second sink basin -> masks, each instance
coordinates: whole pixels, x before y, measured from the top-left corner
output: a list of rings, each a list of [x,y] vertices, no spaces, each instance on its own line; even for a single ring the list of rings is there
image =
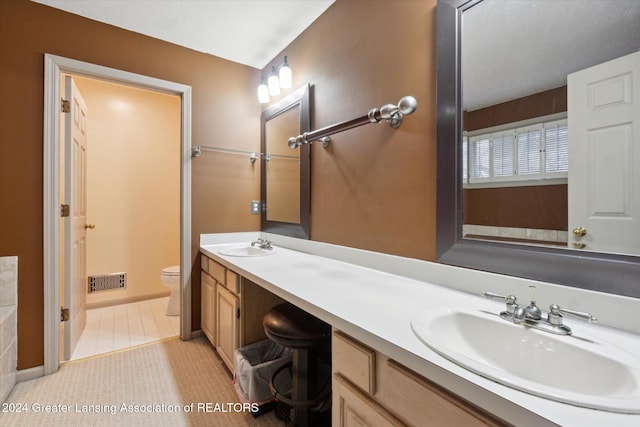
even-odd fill
[[[412,319],[411,327],[415,335],[426,345],[447,359],[473,372],[513,388],[546,398],[585,407],[623,413],[640,413],[640,359],[619,348],[581,333],[570,336],[559,336],[514,324],[502,319],[496,314],[470,309],[437,308],[423,312]]]
[[[262,249],[258,247],[250,246],[236,246],[223,249],[218,251],[221,255],[232,256],[245,257],[249,257],[264,256],[273,254],[277,250],[273,249]]]

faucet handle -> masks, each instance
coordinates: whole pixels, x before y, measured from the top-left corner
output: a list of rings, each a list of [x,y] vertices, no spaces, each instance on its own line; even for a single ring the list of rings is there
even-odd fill
[[[505,296],[505,295],[498,294],[491,292],[484,292],[481,294],[483,297],[500,300],[504,300],[508,305],[511,304],[515,304],[516,302],[516,297],[512,295]]]
[[[481,295],[487,298],[493,299],[502,300],[506,302],[506,311],[501,312],[500,316],[505,319],[511,319],[518,306],[516,303],[516,297],[513,295],[504,295],[498,294],[491,292],[483,292]]]
[[[512,321],[514,317],[514,314],[519,307],[516,303],[516,297],[512,295],[502,295],[491,292],[483,292],[481,295],[487,298],[502,300],[506,302],[506,310],[500,313],[500,317],[506,320]]]
[[[589,323],[596,323],[597,319],[589,313],[570,310],[561,308],[556,304],[552,304],[550,307],[550,324],[552,318],[557,318],[557,316],[561,316],[563,314],[573,316],[585,321]]]

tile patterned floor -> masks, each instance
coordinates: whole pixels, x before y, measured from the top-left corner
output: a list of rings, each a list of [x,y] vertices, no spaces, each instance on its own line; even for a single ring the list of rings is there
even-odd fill
[[[179,335],[180,321],[180,316],[166,316],[165,312],[169,297],[164,297],[120,305],[87,310],[87,323],[76,348],[70,360],[85,358],[163,339]]]

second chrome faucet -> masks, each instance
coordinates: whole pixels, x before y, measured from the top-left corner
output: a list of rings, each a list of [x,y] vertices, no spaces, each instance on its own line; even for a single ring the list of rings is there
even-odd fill
[[[597,319],[588,313],[569,310],[561,308],[556,304],[551,304],[545,320],[542,312],[537,306],[535,300],[535,286],[530,286],[531,292],[531,301],[527,307],[518,305],[516,297],[512,295],[505,296],[491,292],[483,292],[481,295],[487,298],[503,300],[506,302],[506,310],[500,313],[501,318],[508,321],[552,333],[562,335],[571,335],[572,331],[569,327],[563,324],[563,315],[568,315],[576,317],[589,322],[597,322]]]
[[[259,238],[258,240],[251,242],[251,246],[253,247],[257,245],[260,249],[264,249],[269,250],[273,249],[272,244],[272,242],[267,239],[265,239]]]

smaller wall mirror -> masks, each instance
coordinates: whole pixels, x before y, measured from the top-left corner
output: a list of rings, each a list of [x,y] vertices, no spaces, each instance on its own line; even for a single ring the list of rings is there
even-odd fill
[[[310,85],[306,85],[264,110],[261,119],[261,148],[262,152],[261,195],[263,205],[261,221],[262,231],[306,239],[310,239],[310,152],[309,145],[305,145],[295,150],[288,148],[288,138],[310,131]]]

